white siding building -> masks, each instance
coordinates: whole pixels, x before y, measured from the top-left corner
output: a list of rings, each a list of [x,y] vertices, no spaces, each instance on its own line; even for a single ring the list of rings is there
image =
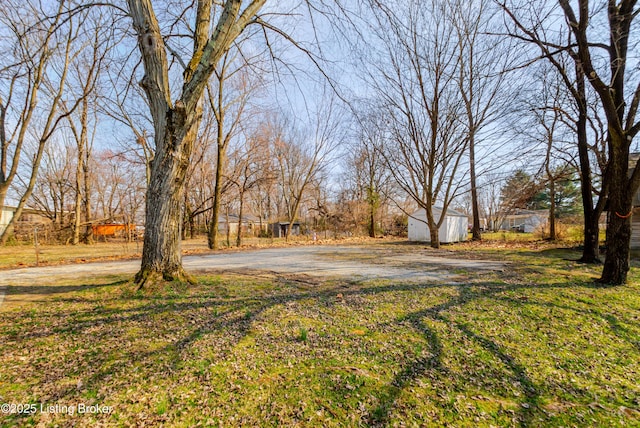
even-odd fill
[[[0,207],[0,234],[2,234],[6,228],[13,217],[16,209],[17,208],[5,206],[4,207]]]
[[[504,217],[499,229],[502,230],[516,231],[528,233],[532,233],[543,226],[548,222],[549,212],[548,210],[527,210],[518,209],[515,212]]]

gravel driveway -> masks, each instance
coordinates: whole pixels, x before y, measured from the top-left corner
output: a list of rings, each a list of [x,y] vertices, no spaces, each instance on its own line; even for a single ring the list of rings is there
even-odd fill
[[[360,246],[356,245],[330,246],[313,246],[290,247],[217,253],[213,254],[184,256],[183,263],[187,271],[196,273],[237,272],[254,272],[261,271],[279,274],[303,275],[325,279],[397,279],[405,281],[440,281],[451,283],[463,271],[491,271],[504,269],[505,262],[485,260],[470,260],[436,255],[417,246],[412,247],[394,248],[387,246]],[[139,260],[132,261],[114,261],[26,268],[0,271],[0,286],[13,286],[43,285],[83,277],[114,274],[134,274],[140,266]],[[4,296],[0,290],[0,305]]]

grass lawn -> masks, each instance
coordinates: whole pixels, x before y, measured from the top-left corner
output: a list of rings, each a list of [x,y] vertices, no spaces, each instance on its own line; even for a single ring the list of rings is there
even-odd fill
[[[0,311],[0,403],[33,404],[37,410],[32,414],[0,413],[1,426],[309,426],[489,426],[640,426],[640,268],[633,268],[628,286],[604,288],[593,285],[600,269],[565,260],[579,255],[566,250],[522,248],[498,252],[513,264],[503,272],[470,274],[458,284],[404,283],[377,280],[339,282],[275,276],[200,276],[198,287],[168,286],[153,293],[135,292],[125,277],[115,276],[63,283],[65,294]],[[78,413],[80,406],[98,405],[109,414]],[[481,248],[467,247],[477,258],[485,254]]]

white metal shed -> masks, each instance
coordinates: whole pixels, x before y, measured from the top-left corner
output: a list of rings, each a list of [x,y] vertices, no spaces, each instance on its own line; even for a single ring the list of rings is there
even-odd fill
[[[439,231],[439,239],[441,243],[449,243],[466,241],[468,237],[468,219],[466,215],[450,208],[446,212],[445,217]],[[420,209],[409,216],[408,223],[408,237],[410,241],[426,242],[430,242],[430,236],[425,209]],[[433,207],[433,214],[436,221],[440,218],[442,208]]]

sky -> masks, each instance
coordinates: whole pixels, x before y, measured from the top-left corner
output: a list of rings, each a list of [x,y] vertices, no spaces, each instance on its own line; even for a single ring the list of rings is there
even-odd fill
[[[338,14],[331,17],[315,10],[311,16],[304,1],[287,0],[278,2],[268,2],[263,11],[265,18],[291,36],[300,46],[311,51],[311,56],[280,35],[267,31],[270,50],[274,54],[264,72],[268,85],[255,102],[271,106],[294,118],[303,127],[309,127],[334,89],[340,97],[352,99],[366,96],[370,93],[355,44],[347,42],[345,35],[352,40],[359,38],[359,44],[370,37],[364,24],[369,20],[360,10],[349,15]],[[142,77],[135,40],[130,31],[130,21],[128,17],[122,17],[118,24],[122,26],[121,37],[116,48],[117,62],[111,65],[110,77],[121,84],[132,79],[127,109],[130,115],[137,119],[140,128],[149,128],[145,102],[137,82]],[[133,134],[127,127],[103,116],[99,125],[96,140],[96,148],[122,150],[132,145]],[[495,154],[497,144],[503,147],[508,138],[505,132],[500,133],[498,127],[508,128],[509,123],[499,122],[486,132],[494,137],[500,135],[499,143],[491,142],[486,145],[486,154]],[[189,51],[190,45],[181,37],[174,37],[168,43],[175,52]],[[174,61],[172,67],[174,78],[174,92],[176,97],[180,87],[181,67],[178,61]],[[158,12],[163,28],[168,28],[169,23],[163,19],[178,15],[174,6]],[[327,13],[333,2],[316,0],[315,6]],[[252,48],[256,50],[265,48],[265,38],[257,37]],[[114,98],[117,91],[121,96],[123,91],[110,89],[108,97]],[[346,5],[352,10],[356,10],[356,2],[347,1]],[[177,34],[186,30],[179,25],[173,28]],[[358,31],[348,25],[355,21]],[[345,117],[348,116],[349,106],[345,106]],[[326,84],[328,75],[332,85]],[[336,169],[339,175],[340,169],[336,162]],[[345,127],[344,133],[350,133],[349,129]],[[110,81],[103,84],[107,89]],[[162,2],[153,2],[156,6]],[[637,57],[632,59],[637,64]]]

